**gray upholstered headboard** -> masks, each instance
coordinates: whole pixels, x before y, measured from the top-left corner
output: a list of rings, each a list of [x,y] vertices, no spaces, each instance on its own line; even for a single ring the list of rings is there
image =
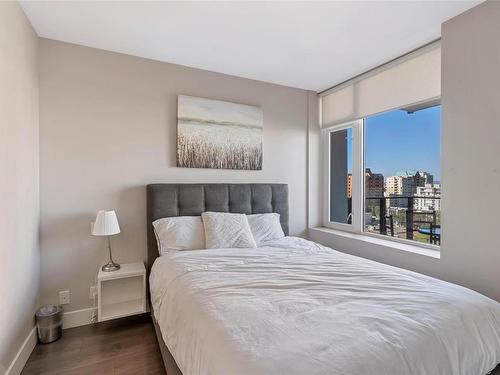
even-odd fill
[[[153,231],[152,222],[162,217],[187,216],[199,216],[204,211],[242,213],[249,214],[274,212],[279,213],[282,227],[285,234],[289,235],[288,184],[152,184],[147,186],[147,222],[148,244],[148,261],[147,265],[148,271],[159,254],[156,239]]]

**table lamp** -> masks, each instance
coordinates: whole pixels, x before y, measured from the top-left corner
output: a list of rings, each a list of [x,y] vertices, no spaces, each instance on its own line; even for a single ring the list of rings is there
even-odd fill
[[[114,210],[100,210],[97,214],[96,219],[92,231],[92,235],[97,236],[107,236],[108,240],[109,262],[102,267],[102,271],[109,272],[115,271],[120,269],[120,265],[113,261],[112,256],[110,236],[120,233],[120,230],[117,218]]]

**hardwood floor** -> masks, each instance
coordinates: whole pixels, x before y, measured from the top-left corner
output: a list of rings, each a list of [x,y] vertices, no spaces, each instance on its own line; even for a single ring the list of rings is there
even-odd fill
[[[64,330],[62,338],[51,344],[37,344],[21,374],[24,375],[43,375],[47,374],[56,375],[84,375],[99,374],[126,375],[139,374],[156,375],[165,374],[163,363],[151,319],[149,315],[126,318]]]
[[[148,375],[166,375],[151,318],[148,314],[135,317],[127,318],[64,330],[62,338],[54,343],[44,345],[37,344],[21,374],[24,375],[91,375],[95,374],[116,375],[131,375],[135,374]],[[493,375],[500,375],[500,365],[490,374]]]

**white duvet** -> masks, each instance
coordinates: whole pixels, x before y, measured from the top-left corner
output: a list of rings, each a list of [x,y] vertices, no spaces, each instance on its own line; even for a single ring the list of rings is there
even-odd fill
[[[159,257],[154,263],[150,278],[153,309],[161,329],[163,338],[184,375],[199,374],[229,375],[244,374],[293,374],[396,375],[414,374],[437,375],[483,375],[491,371],[500,360],[500,304],[468,289],[419,274],[348,255],[299,238],[289,237],[256,249],[217,249],[173,252]]]

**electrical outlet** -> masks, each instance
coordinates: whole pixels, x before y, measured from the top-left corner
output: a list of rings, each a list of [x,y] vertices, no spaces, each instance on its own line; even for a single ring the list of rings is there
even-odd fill
[[[92,300],[97,296],[97,290],[96,286],[90,286],[89,299],[93,299]]]
[[[68,290],[64,291],[60,291],[59,294],[59,304],[62,305],[69,304],[70,302],[70,291]]]

